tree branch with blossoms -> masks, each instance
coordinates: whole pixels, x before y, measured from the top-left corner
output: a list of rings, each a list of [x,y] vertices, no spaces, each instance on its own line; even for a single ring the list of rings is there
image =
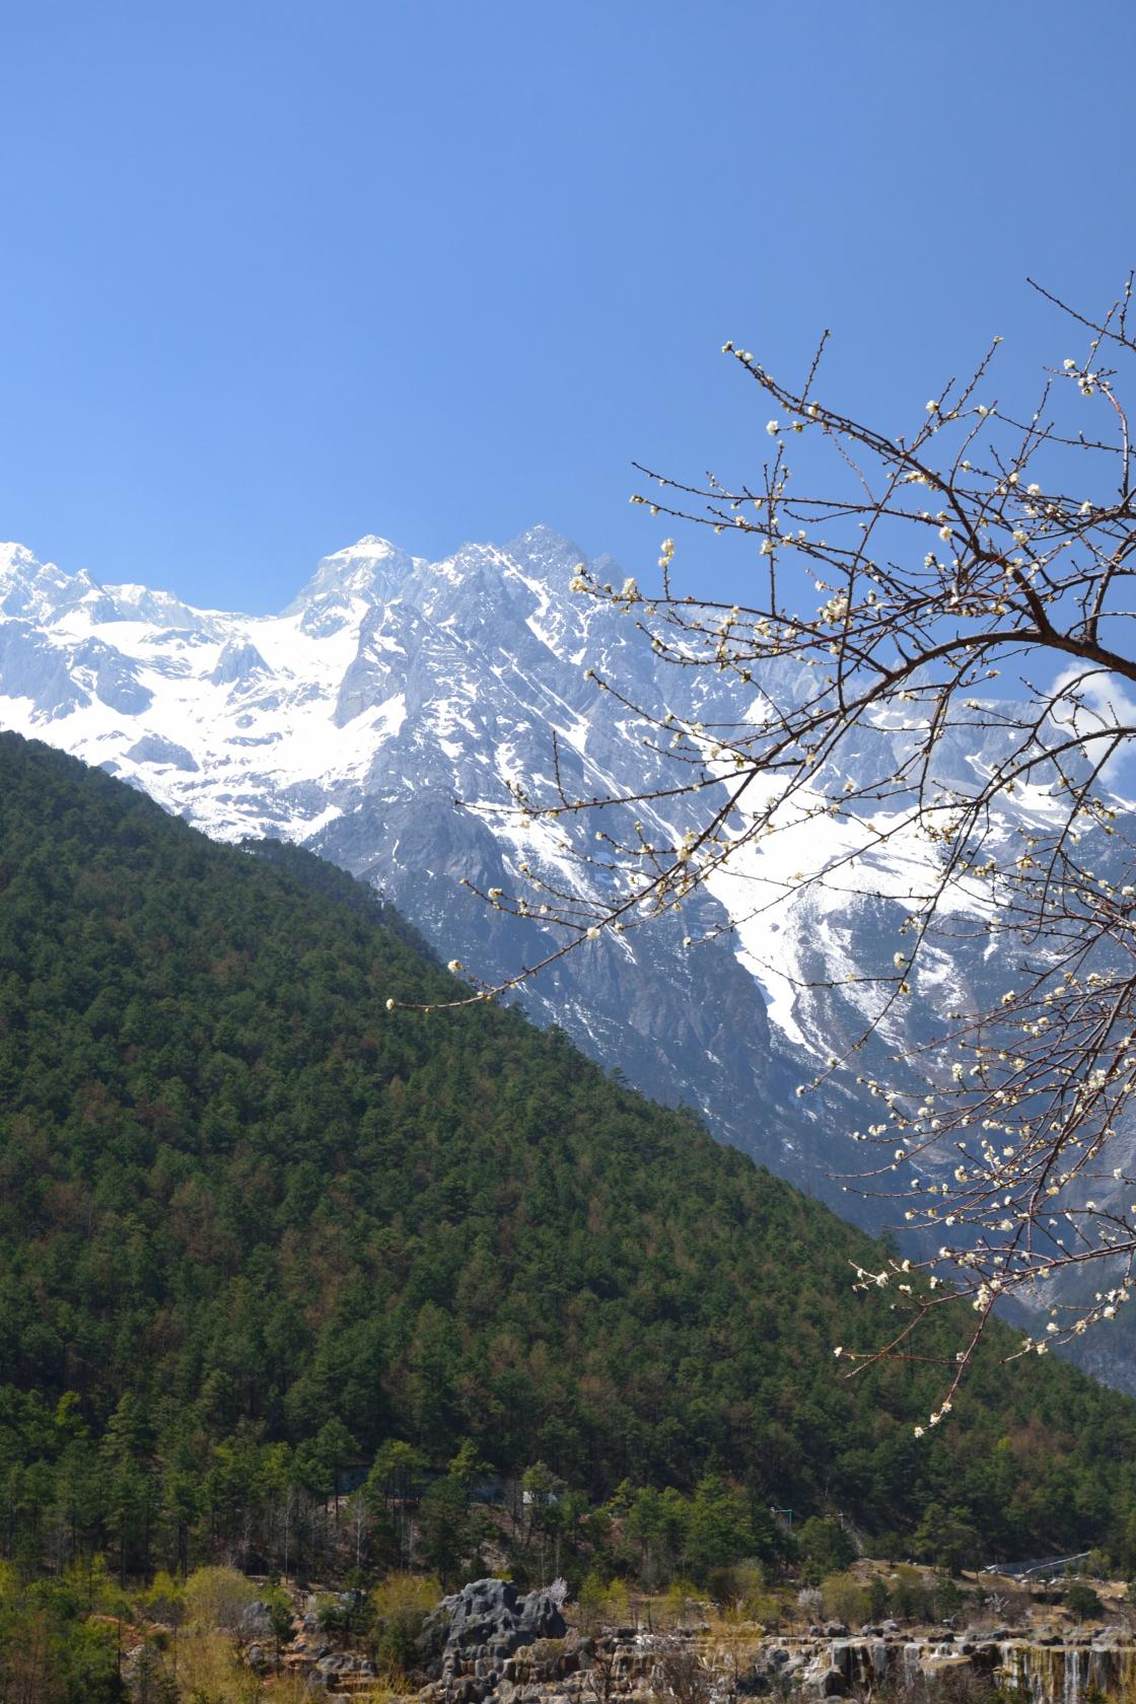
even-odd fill
[[[694,536],[733,537],[750,553],[748,594],[738,602],[691,592],[680,581],[675,538],[663,541],[658,591],[604,584],[581,565],[572,584],[580,596],[622,613],[683,683],[685,713],[638,701],[626,682],[586,672],[619,713],[633,719],[656,771],[642,792],[573,793],[554,753],[552,781],[539,798],[513,787],[515,811],[554,828],[584,814],[598,824],[588,854],[563,840],[582,873],[578,882],[528,873],[530,893],[486,892],[487,903],[553,931],[553,947],[507,982],[458,999],[494,998],[586,942],[647,926],[729,877],[753,884],[752,917],[770,913],[821,887],[898,907],[898,945],[889,966],[822,976],[822,987],[855,986],[866,1017],[858,1032],[837,1037],[803,1094],[851,1073],[880,1116],[850,1135],[877,1157],[860,1170],[860,1187],[895,1199],[897,1215],[934,1250],[855,1277],[858,1285],[892,1288],[901,1312],[894,1341],[860,1357],[839,1351],[854,1369],[908,1348],[929,1312],[968,1303],[977,1315],[934,1421],[949,1407],[995,1305],[1017,1296],[1045,1321],[1025,1342],[1032,1353],[1077,1336],[1131,1300],[1136,1249],[1136,1165],[1127,1161],[1136,1075],[1136,861],[1118,788],[1136,736],[1133,455],[1119,367],[1134,355],[1129,283],[1099,319],[1062,308],[1084,346],[1044,372],[1036,405],[1017,411],[993,395],[998,339],[965,382],[944,385],[903,436],[868,425],[825,395],[823,338],[801,386],[784,385],[746,348],[723,347],[768,410],[769,453],[753,482],[683,481],[646,467],[634,501]],[[935,1004],[919,985],[929,959],[967,938],[978,943],[992,992],[934,1013],[934,1035],[912,1042],[905,1013]],[[779,836],[807,846],[823,827],[840,826],[838,851],[786,878],[760,874]],[[885,856],[911,873],[904,892],[874,879]],[[1083,1270],[1103,1273],[1100,1283],[1070,1300],[1068,1279]],[[870,1045],[884,1048],[884,1065],[856,1072]],[[742,924],[735,911],[689,944]]]

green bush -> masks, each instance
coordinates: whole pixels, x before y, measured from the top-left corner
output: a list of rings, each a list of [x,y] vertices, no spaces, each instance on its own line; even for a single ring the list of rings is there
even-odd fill
[[[427,1616],[437,1607],[443,1595],[440,1582],[434,1577],[398,1572],[387,1576],[371,1593],[372,1625],[372,1647],[376,1663],[387,1677],[399,1678],[412,1673],[420,1661],[419,1643]]]
[[[934,1609],[933,1593],[919,1569],[901,1564],[891,1577],[889,1594],[892,1611],[899,1618],[911,1620],[926,1620],[932,1616]]]
[[[869,1590],[855,1575],[846,1572],[826,1577],[820,1585],[824,1615],[852,1626],[857,1626],[871,1618],[871,1596]]]
[[[847,1568],[856,1557],[856,1546],[839,1520],[814,1516],[805,1522],[798,1535],[798,1540],[803,1576],[810,1584],[816,1584],[826,1576]]]
[[[1095,1619],[1103,1614],[1103,1604],[1096,1590],[1086,1582],[1078,1580],[1072,1582],[1065,1590],[1063,1599],[1065,1608],[1078,1620]]]
[[[732,1610],[751,1619],[766,1619],[759,1611],[767,1611],[771,1601],[766,1585],[765,1571],[758,1561],[745,1561],[726,1568],[712,1570],[708,1580],[708,1588],[712,1601],[719,1610]]]
[[[877,1621],[886,1615],[890,1606],[890,1595],[886,1582],[878,1575],[872,1575],[866,1586],[868,1601],[868,1620]]]
[[[191,1624],[199,1628],[234,1635],[239,1631],[244,1612],[259,1596],[256,1586],[243,1574],[234,1568],[215,1566],[196,1569],[185,1582],[184,1595],[187,1617]]]

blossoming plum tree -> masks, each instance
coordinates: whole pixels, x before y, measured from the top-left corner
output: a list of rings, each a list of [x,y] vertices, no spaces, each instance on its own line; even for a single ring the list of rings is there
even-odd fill
[[[1132,585],[1136,569],[1133,450],[1117,365],[1136,354],[1128,285],[1105,316],[1085,316],[1050,296],[1077,336],[1077,349],[1045,372],[1036,406],[1018,411],[995,396],[997,338],[970,378],[935,393],[899,437],[838,408],[822,381],[823,338],[802,385],[784,385],[746,348],[723,346],[769,407],[767,459],[753,482],[684,482],[646,468],[634,501],[675,525],[742,539],[752,552],[752,589],[744,603],[691,593],[679,582],[674,538],[662,542],[659,590],[602,584],[581,566],[572,584],[579,594],[626,613],[661,660],[699,682],[706,715],[681,715],[633,700],[621,680],[586,673],[670,766],[667,780],[637,794],[574,797],[556,769],[545,796],[515,792],[516,811],[556,827],[583,812],[597,821],[589,882],[554,887],[532,875],[533,897],[488,892],[488,902],[561,931],[544,962],[675,911],[774,837],[837,821],[846,828],[841,852],[756,901],[765,910],[825,884],[871,896],[881,850],[918,848],[886,973],[856,972],[868,1013],[862,1033],[840,1042],[803,1094],[856,1067],[869,1039],[911,1033],[891,1020],[921,994],[920,969],[944,939],[971,930],[1000,980],[998,996],[935,1014],[934,1038],[891,1052],[887,1071],[859,1077],[880,1115],[854,1138],[880,1151],[864,1175],[907,1197],[903,1216],[931,1249],[855,1278],[897,1294],[896,1337],[866,1356],[837,1349],[854,1371],[880,1353],[911,1353],[912,1334],[931,1309],[968,1302],[976,1314],[931,1423],[947,1411],[987,1320],[1001,1297],[1057,1295],[1026,1347],[1039,1354],[1115,1313],[1132,1295],[1136,1232],[1136,1163],[1127,1159],[1130,1102],[1136,1082],[1136,864],[1119,787],[1136,728]],[[973,753],[971,764],[943,761],[949,749]],[[808,491],[794,475],[798,455],[806,463]]]

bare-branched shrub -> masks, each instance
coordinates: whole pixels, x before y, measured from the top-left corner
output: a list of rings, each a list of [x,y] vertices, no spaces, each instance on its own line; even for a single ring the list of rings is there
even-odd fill
[[[654,1674],[654,1690],[657,1697],[679,1704],[709,1704],[716,1690],[716,1678],[712,1667],[692,1644],[678,1640],[665,1642],[659,1653]]]

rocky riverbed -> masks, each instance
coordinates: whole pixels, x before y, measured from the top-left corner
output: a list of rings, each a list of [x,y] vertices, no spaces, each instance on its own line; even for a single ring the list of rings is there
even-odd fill
[[[475,1581],[445,1600],[426,1623],[419,1650],[427,1681],[405,1704],[654,1704],[723,1704],[752,1697],[817,1704],[828,1698],[864,1699],[874,1695],[958,1698],[1012,1691],[1030,1704],[1082,1704],[1092,1696],[1122,1702],[1136,1694],[1136,1644],[1129,1629],[1119,1625],[1023,1632],[1004,1627],[918,1628],[887,1621],[853,1631],[836,1622],[791,1635],[771,1634],[757,1626],[708,1624],[662,1632],[630,1627],[585,1630],[568,1625],[562,1586],[522,1595],[506,1580]],[[364,1697],[376,1685],[370,1664],[350,1653],[309,1649],[309,1659],[291,1653],[288,1666],[308,1672],[312,1686],[332,1701]]]
[[[657,1633],[611,1628],[592,1636],[570,1633],[564,1640],[545,1640],[499,1661],[486,1649],[451,1654],[445,1675],[424,1688],[423,1704],[590,1704],[618,1697],[640,1702],[680,1697],[686,1704],[722,1704],[729,1699],[760,1697],[809,1701],[913,1693],[958,1696],[960,1680],[968,1693],[1011,1689],[1032,1704],[1079,1704],[1091,1695],[1127,1701],[1136,1689],[1136,1647],[1126,1630],[1100,1630],[1070,1639],[1042,1643],[1000,1630],[994,1636],[969,1630],[951,1633],[880,1627],[853,1634],[819,1632],[800,1637],[766,1636],[716,1638],[708,1628]]]
[[[381,1699],[384,1704],[739,1704],[748,1699],[768,1699],[771,1704],[824,1704],[825,1699],[918,1699],[920,1704],[977,1704],[1012,1697],[1024,1704],[1128,1704],[1136,1695],[1136,1641],[1127,1623],[1121,1587],[1105,1610],[1116,1620],[1075,1626],[1052,1601],[1036,1600],[1023,1625],[922,1626],[889,1619],[852,1629],[837,1621],[778,1633],[733,1617],[665,1630],[644,1626],[577,1626],[562,1583],[523,1595],[507,1580],[491,1578],[470,1582],[428,1615],[409,1662],[416,1689],[395,1697],[377,1667],[374,1649],[359,1648],[347,1632],[328,1633],[328,1604],[349,1616],[353,1594],[295,1594],[291,1637],[284,1636],[266,1601],[246,1609],[239,1636],[244,1662],[271,1686],[274,1677],[291,1674],[317,1702]],[[127,1655],[126,1674],[132,1680],[136,1651]]]

